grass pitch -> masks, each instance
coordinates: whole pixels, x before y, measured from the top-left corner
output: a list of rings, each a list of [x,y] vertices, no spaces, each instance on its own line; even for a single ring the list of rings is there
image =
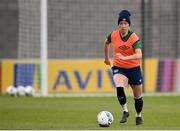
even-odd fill
[[[96,130],[132,130],[130,129],[137,130],[169,130],[180,129],[180,96],[158,96],[144,97],[144,102],[143,114],[144,125],[135,126],[135,118],[134,101],[132,96],[127,98],[130,115],[128,119],[127,123],[121,124],[119,122],[119,118],[121,114],[121,109],[119,105],[116,97],[61,97],[43,98],[21,97],[16,97],[0,96],[0,130],[6,129],[13,130],[11,129],[20,130],[20,129],[27,130],[41,130],[39,129],[48,130]],[[111,112],[114,117],[114,122],[110,127],[106,128],[99,127],[97,124],[96,119],[97,114],[102,110],[106,110]]]

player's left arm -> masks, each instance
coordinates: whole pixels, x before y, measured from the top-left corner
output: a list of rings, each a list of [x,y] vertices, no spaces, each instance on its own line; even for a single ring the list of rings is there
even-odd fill
[[[136,49],[135,50],[135,54],[128,56],[124,56],[124,58],[122,59],[126,60],[130,60],[141,59],[142,57],[142,52],[140,48]]]
[[[141,45],[139,41],[140,40],[136,41],[133,45],[134,49],[135,49],[135,53],[132,55],[127,56],[123,56],[122,54],[117,53],[116,56],[117,57],[122,60],[130,60],[141,59],[142,58],[142,54]]]

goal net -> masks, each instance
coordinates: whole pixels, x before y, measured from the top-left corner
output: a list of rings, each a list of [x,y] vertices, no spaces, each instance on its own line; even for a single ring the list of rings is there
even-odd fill
[[[44,46],[42,46],[42,30],[40,30],[46,28],[46,24],[42,29],[43,19],[42,16],[44,12],[43,13],[41,9],[42,4],[44,6],[41,0],[27,0],[29,1],[24,0],[20,0],[18,1],[19,13],[19,36],[18,55],[18,59],[19,61],[15,66],[14,86],[18,87],[19,86],[31,86],[35,88],[36,93],[39,93],[43,95],[46,95],[46,85],[42,91],[42,87],[43,83],[47,84],[45,80],[42,84],[42,78],[48,76],[43,76],[42,71],[42,70],[45,64],[46,67],[46,61],[47,60],[43,61],[45,56],[43,56],[43,50]],[[45,72],[46,74],[46,69]]]

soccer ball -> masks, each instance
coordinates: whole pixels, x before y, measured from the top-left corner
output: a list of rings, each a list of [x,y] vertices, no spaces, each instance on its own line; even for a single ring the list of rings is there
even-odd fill
[[[7,86],[6,93],[8,96],[16,96],[17,94],[17,88],[13,87],[14,86],[9,86],[8,88]]]
[[[34,96],[34,90],[32,86],[26,86],[24,90],[25,91],[25,95],[28,96]]]
[[[97,122],[99,126],[104,127],[108,127],[112,124],[114,119],[112,114],[108,111],[101,111],[97,116]]]
[[[24,86],[18,86],[17,89],[18,96],[25,96],[26,94],[25,95],[25,90]]]

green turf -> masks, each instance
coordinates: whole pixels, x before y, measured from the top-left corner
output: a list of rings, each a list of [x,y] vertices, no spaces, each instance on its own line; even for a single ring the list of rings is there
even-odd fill
[[[0,96],[0,129],[22,129],[26,130],[33,129],[54,130],[52,129],[63,130],[70,130],[74,129],[79,130],[90,130],[92,129],[97,130],[101,129],[116,130],[116,129],[123,130],[130,129],[137,130],[152,130],[157,129],[167,130],[180,129],[180,96],[174,96],[144,97],[144,105],[143,114],[144,124],[139,126],[135,126],[135,120],[134,101],[132,97],[128,97],[128,105],[130,113],[130,116],[127,123],[123,124],[119,124],[119,118],[121,111],[116,97],[87,97],[61,98],[63,97],[45,98],[17,97]],[[114,117],[114,121],[111,127],[105,128],[99,127],[96,122],[96,117],[98,113],[103,110],[107,110],[111,112]]]

